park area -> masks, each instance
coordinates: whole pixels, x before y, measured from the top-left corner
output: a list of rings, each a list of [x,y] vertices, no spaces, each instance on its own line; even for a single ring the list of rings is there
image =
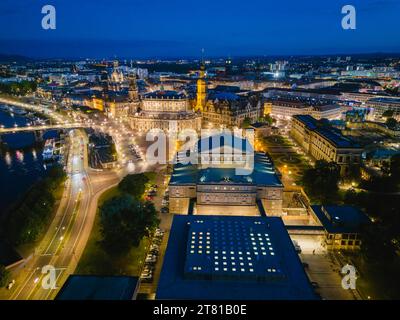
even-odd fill
[[[282,173],[282,179],[285,186],[289,186],[298,185],[304,171],[310,167],[310,161],[300,148],[295,145],[289,138],[281,135],[270,135],[262,138],[260,142],[262,150],[268,153],[272,159],[276,168]]]
[[[151,243],[150,239],[146,236],[142,237],[137,246],[132,244],[126,252],[118,253],[107,251],[102,244],[103,239],[102,228],[102,221],[100,212],[103,205],[119,198],[118,201],[121,201],[119,197],[127,197],[125,192],[121,190],[121,186],[116,186],[108,190],[99,198],[98,209],[92,231],[84,252],[82,256],[75,272],[77,274],[107,275],[111,274],[120,275],[139,276],[145,261],[145,258]],[[154,177],[150,177],[151,182]],[[142,190],[137,190],[142,194]]]

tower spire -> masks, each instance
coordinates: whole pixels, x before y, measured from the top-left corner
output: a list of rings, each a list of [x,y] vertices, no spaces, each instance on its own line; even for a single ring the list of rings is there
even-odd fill
[[[195,106],[196,111],[203,111],[206,104],[206,90],[205,73],[204,52],[204,48],[202,48],[201,62],[199,74],[199,77],[197,81],[197,89],[196,108]]]

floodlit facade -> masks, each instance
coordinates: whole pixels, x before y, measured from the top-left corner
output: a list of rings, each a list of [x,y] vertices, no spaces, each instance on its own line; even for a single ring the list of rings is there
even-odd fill
[[[170,202],[169,207],[171,213],[188,214],[196,204],[196,213],[202,214],[245,213],[252,215],[258,215],[257,202],[261,205],[268,215],[281,215],[283,192],[283,186],[270,158],[265,153],[255,153],[247,139],[239,137],[233,137],[233,146],[226,138],[224,139],[219,136],[205,138],[198,142],[197,148],[193,151],[199,155],[197,164],[183,164],[178,162],[174,167],[169,185],[170,195]],[[215,142],[221,139],[221,146],[213,147],[213,137]],[[245,174],[237,173],[238,169],[250,170]],[[252,170],[248,168],[249,163],[253,166]],[[227,148],[222,151],[216,148]]]
[[[344,175],[348,172],[350,165],[360,165],[361,161],[361,154],[363,150],[361,147],[349,138],[344,136],[336,129],[322,126],[312,117],[308,115],[295,115],[292,119],[292,125],[290,134],[305,151],[317,160],[324,160],[337,163],[341,168],[341,174]]]
[[[184,94],[173,91],[156,91],[143,95],[140,106],[129,118],[132,130],[133,129],[146,132],[152,129],[160,129],[164,131],[167,131],[171,129],[177,130],[178,132],[184,129],[193,129],[197,131],[201,129],[201,115],[191,110],[190,109],[188,98]]]

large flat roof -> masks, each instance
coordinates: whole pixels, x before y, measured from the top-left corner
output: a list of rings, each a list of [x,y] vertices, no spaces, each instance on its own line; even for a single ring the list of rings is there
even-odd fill
[[[301,300],[316,299],[314,292],[283,223],[281,218],[275,217],[204,216],[188,215],[175,215],[173,221],[156,295],[157,299],[226,299],[243,300],[249,299],[270,300]]]
[[[355,207],[351,206],[325,206],[315,205],[311,207],[315,214],[318,218],[325,229],[329,233],[356,233],[360,232],[361,227],[366,224],[370,222],[369,218],[359,209]]]
[[[203,169],[198,169],[195,165],[187,164],[186,165],[179,163],[175,165],[170,181],[170,185],[191,184],[234,183],[247,184],[263,186],[270,186],[283,187],[282,183],[276,173],[273,164],[266,154],[262,153],[254,153],[254,170],[248,175],[238,175],[234,167],[230,168],[215,168],[211,167]]]
[[[133,300],[138,284],[138,278],[129,276],[102,276],[80,275],[70,275],[62,288],[58,294],[55,300]]]

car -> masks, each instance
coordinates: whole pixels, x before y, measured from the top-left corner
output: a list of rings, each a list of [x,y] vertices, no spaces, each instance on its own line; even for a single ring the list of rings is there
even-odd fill
[[[154,250],[150,250],[150,253],[156,256],[159,254],[159,250],[157,249],[152,249]]]
[[[142,270],[142,274],[149,274],[153,272],[154,268],[154,266],[152,265],[148,265],[148,264],[144,266],[146,267]]]
[[[168,207],[162,207],[160,211],[162,213],[168,213],[169,211]]]
[[[151,250],[154,249],[159,249],[159,246],[155,244],[152,244],[150,248]]]
[[[141,277],[152,276],[153,273],[152,270],[146,270],[144,269],[141,274]]]
[[[309,268],[309,264],[304,262],[302,263],[304,268],[307,269]]]
[[[153,276],[151,275],[145,275],[141,276],[141,278],[142,282],[148,282],[146,283],[152,282],[153,278]]]
[[[311,284],[314,289],[319,288],[319,284],[316,282],[311,282]]]
[[[13,287],[16,281],[14,280],[12,280],[12,281],[8,283],[7,288],[9,290]]]
[[[145,262],[148,263],[155,263],[157,260],[157,256],[153,255],[148,255],[146,258]]]

